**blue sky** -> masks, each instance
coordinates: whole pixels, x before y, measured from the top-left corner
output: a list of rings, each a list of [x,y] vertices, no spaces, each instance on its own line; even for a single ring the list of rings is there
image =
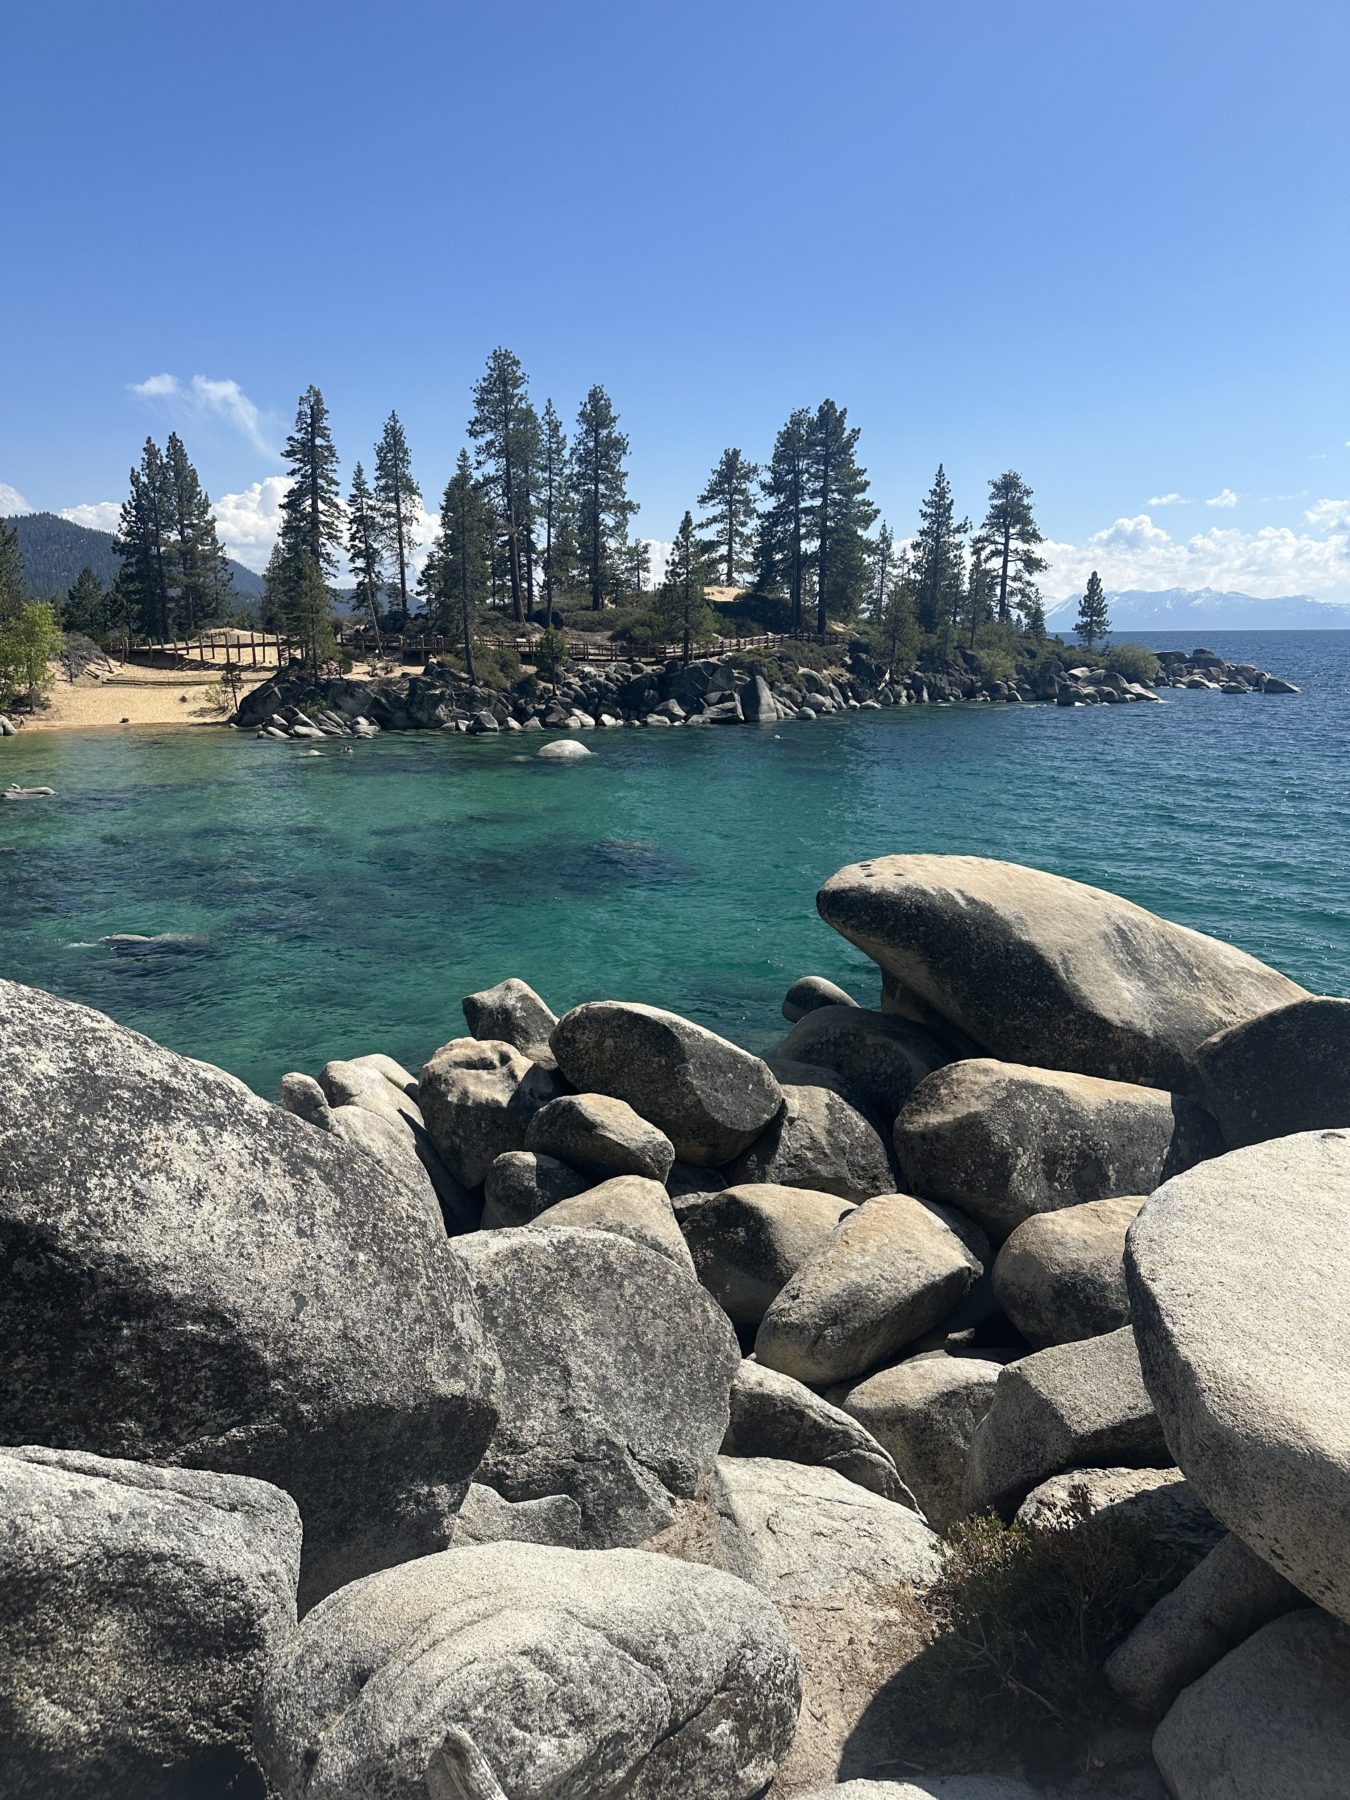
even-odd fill
[[[393,406],[405,421],[428,506],[434,506],[463,438],[469,387],[494,343],[509,344],[568,419],[592,380],[608,387],[630,436],[640,532],[667,540],[724,444],[763,458],[789,409],[832,395],[860,427],[875,498],[903,536],[941,459],[966,510],[981,512],[989,476],[1014,465],[1031,481],[1055,561],[1045,591],[1057,598],[1099,565],[1111,586],[1213,585],[1350,599],[1350,182],[1343,120],[1350,12],[1343,4],[1055,3],[697,0],[662,8],[597,0],[489,5],[34,6],[7,21],[0,147],[7,249],[0,286],[0,480],[29,503],[102,523],[146,432],[180,428],[218,505],[226,541],[256,567],[265,557],[282,468],[275,452],[307,382],[325,390],[347,473]]]

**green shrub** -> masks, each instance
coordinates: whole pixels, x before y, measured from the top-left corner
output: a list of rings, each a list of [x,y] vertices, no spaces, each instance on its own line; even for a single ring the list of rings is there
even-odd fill
[[[473,652],[476,679],[480,685],[502,690],[510,687],[521,676],[522,668],[520,655],[514,650],[476,642]],[[439,660],[462,674],[467,673],[464,657],[461,653],[446,653]]]
[[[1124,641],[1110,646],[1105,652],[1102,660],[1106,669],[1116,672],[1127,680],[1150,684],[1157,678],[1161,666],[1155,654],[1145,647],[1134,642]]]
[[[974,1770],[1014,1754],[1049,1771],[1095,1730],[1122,1715],[1100,1672],[1107,1656],[1159,1597],[1174,1586],[1190,1565],[1177,1548],[1155,1537],[1139,1519],[1091,1512],[1086,1488],[1071,1489],[1069,1514],[1055,1528],[1033,1531],[986,1513],[957,1523],[942,1539],[942,1573],[927,1599],[934,1635],[913,1671],[919,1692],[911,1693],[924,1753],[947,1764]]]

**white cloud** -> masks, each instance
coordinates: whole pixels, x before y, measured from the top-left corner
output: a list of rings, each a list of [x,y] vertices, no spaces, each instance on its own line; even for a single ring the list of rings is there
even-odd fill
[[[280,503],[290,486],[290,477],[274,474],[252,484],[242,492],[219,495],[212,505],[222,543],[227,553],[258,573],[264,569],[281,523]]]
[[[60,510],[60,517],[85,527],[107,532],[115,531],[120,521],[121,507],[115,500],[95,503],[83,503]]]
[[[19,491],[9,484],[0,481],[0,516],[7,516],[30,513],[33,509]]]
[[[667,565],[674,547],[672,542],[648,538],[641,540],[648,545],[650,553],[650,568],[649,585],[653,588],[659,586],[664,578]]]
[[[1237,493],[1230,488],[1225,486],[1218,494],[1205,500],[1207,507],[1229,509],[1236,507],[1239,497]]]
[[[129,391],[144,399],[156,403],[173,418],[191,422],[216,418],[236,430],[259,451],[270,457],[276,453],[271,421],[232,378],[219,379],[197,374],[186,384],[175,375],[163,371],[129,387]]]
[[[181,392],[181,385],[176,377],[166,372],[152,376],[140,383],[130,384],[130,391],[145,398],[159,398],[175,395]]]
[[[1350,601],[1350,499],[1319,499],[1304,515],[1309,531],[1267,525],[1252,531],[1215,526],[1190,536],[1174,538],[1146,514],[1118,519],[1079,545],[1051,541],[1042,547],[1050,565],[1043,584],[1052,596],[1081,590],[1090,572],[1096,568],[1109,590],[1212,587],[1266,598],[1301,593],[1325,600]]]
[[[1176,492],[1170,492],[1166,494],[1151,496],[1147,504],[1151,507],[1162,507],[1194,503],[1191,499]]]

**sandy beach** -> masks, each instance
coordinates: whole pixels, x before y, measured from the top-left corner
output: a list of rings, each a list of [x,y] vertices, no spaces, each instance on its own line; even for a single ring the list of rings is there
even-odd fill
[[[219,674],[208,670],[160,669],[115,663],[99,674],[87,673],[70,682],[62,670],[47,695],[50,705],[24,717],[23,729],[42,731],[116,728],[120,724],[192,727],[223,724],[228,711],[210,702],[221,691]],[[270,669],[250,670],[240,688],[240,697],[276,672]]]

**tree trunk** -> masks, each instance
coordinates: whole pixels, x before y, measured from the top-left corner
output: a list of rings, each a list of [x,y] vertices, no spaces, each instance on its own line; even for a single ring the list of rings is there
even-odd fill
[[[1011,528],[1011,521],[1006,521],[1004,527],[1002,549],[998,603],[998,617],[1001,622],[1007,622],[1010,616],[1007,599],[1009,572]]]
[[[407,619],[408,611],[408,596],[406,578],[406,562],[404,546],[405,541],[402,505],[401,480],[401,471],[396,470],[394,499],[395,505],[396,547],[402,612]]]

